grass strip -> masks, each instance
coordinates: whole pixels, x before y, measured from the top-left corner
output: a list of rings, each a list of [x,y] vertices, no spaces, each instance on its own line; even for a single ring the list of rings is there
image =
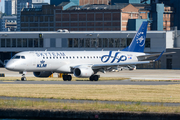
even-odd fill
[[[180,107],[173,107],[160,105],[153,106],[149,105],[141,105],[140,103],[130,104],[132,105],[118,104],[108,104],[96,102],[94,103],[72,103],[56,102],[40,101],[33,101],[17,100],[1,100],[0,98],[0,108],[3,109],[11,108],[26,109],[30,109],[53,110],[65,110],[84,111],[101,111],[120,112],[147,112],[166,113],[180,113]]]
[[[158,102],[162,103],[166,102],[175,103],[179,103],[180,101],[180,86],[179,84],[175,85],[143,85],[91,85],[60,85],[30,84],[0,84],[0,96],[18,97],[37,98],[44,98],[57,99],[86,100],[92,100],[113,101],[128,101],[133,102],[131,101],[138,102],[138,101],[145,102]]]
[[[51,78],[44,78],[30,77],[26,77],[28,81],[64,81],[62,80],[64,79],[55,77]],[[100,77],[99,81],[100,79],[100,81],[113,80],[125,80],[130,78],[115,77]],[[0,81],[20,81],[21,79],[21,77],[0,77]],[[82,78],[72,77],[72,81],[89,81],[89,78]]]

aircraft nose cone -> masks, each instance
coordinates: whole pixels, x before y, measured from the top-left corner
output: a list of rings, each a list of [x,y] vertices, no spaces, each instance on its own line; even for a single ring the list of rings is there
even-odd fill
[[[5,67],[5,68],[9,70],[13,70],[14,69],[14,65],[12,64],[7,63]]]

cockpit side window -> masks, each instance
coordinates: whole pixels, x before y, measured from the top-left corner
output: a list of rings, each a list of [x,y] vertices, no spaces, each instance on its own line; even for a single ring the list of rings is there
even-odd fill
[[[20,59],[20,56],[14,56],[13,59]]]
[[[25,59],[25,56],[21,56],[21,59]]]

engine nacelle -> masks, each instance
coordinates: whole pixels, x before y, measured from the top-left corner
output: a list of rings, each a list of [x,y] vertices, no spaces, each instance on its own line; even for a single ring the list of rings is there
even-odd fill
[[[44,71],[40,72],[33,72],[34,76],[37,77],[45,77],[43,78],[48,77],[53,73],[51,71]]]
[[[76,77],[87,78],[94,74],[94,72],[91,67],[81,67],[79,68],[75,68],[73,72],[73,73]]]

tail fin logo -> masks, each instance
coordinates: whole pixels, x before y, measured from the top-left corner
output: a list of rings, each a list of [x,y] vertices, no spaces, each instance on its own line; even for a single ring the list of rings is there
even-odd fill
[[[139,34],[138,32],[136,39],[137,37],[136,42],[137,40],[137,45],[138,43],[140,47],[143,47],[145,43],[145,36],[143,36],[144,32],[140,32]]]

